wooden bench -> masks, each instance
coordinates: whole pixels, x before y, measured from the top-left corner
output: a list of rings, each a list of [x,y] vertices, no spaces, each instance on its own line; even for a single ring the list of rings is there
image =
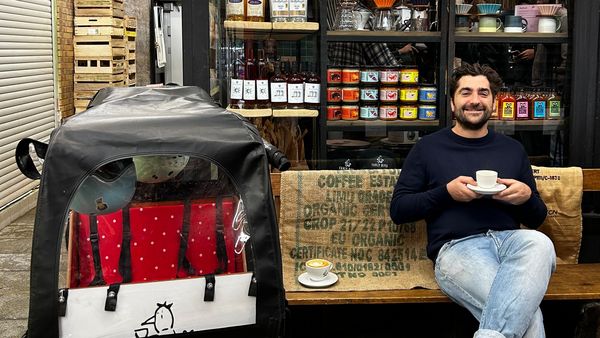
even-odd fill
[[[318,292],[304,291],[286,292],[286,298],[289,305],[323,305],[346,304],[390,304],[413,303],[446,303],[452,301],[439,290],[423,289],[408,289],[406,290],[364,291],[322,291]],[[548,289],[543,300],[565,300],[596,301],[600,300],[600,262],[591,264],[559,264],[551,279]],[[600,169],[583,169],[583,191],[600,191]],[[273,192],[278,212],[280,205],[280,174],[274,172],[271,176]]]

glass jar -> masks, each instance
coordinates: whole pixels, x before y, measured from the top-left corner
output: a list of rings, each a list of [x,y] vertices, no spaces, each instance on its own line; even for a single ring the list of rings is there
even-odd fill
[[[379,97],[381,102],[384,103],[396,103],[398,100],[398,88],[394,87],[383,87],[379,89]]]
[[[359,106],[357,105],[343,105],[342,108],[342,120],[358,120],[359,116]]]
[[[379,108],[379,119],[384,120],[396,120],[398,117],[398,106],[394,105],[381,105]]]
[[[360,70],[355,68],[345,68],[343,69],[342,70],[342,83],[346,85],[355,84],[359,84],[360,78]]]
[[[435,86],[431,85],[422,85],[419,89],[419,102],[428,103],[433,103],[437,102],[437,89]]]
[[[418,84],[419,78],[419,72],[417,67],[415,66],[405,66],[400,69],[400,80],[399,80],[401,84]]]
[[[400,113],[400,119],[405,120],[413,120],[417,119],[418,115],[418,107],[415,105],[401,105],[399,109]]]
[[[378,109],[377,105],[373,104],[366,104],[360,106],[360,110],[359,115],[360,119],[367,120],[376,120],[379,118]]]
[[[362,68],[360,71],[360,83],[366,85],[377,85],[379,82],[379,73],[377,70],[370,68]]]
[[[436,115],[437,107],[434,105],[419,105],[418,110],[418,119],[421,120],[434,120],[436,119]]]
[[[400,100],[401,102],[412,103],[417,102],[419,90],[418,87],[414,87],[410,86],[412,87],[401,87],[400,90]]]
[[[331,105],[327,106],[327,120],[332,121],[336,120],[340,120],[342,116],[342,111],[341,106],[337,105]]]
[[[388,68],[385,68],[380,71],[379,76],[381,84],[388,85],[397,85],[399,80],[399,72],[398,68],[392,67]]]
[[[379,91],[377,88],[369,87],[362,87],[364,88],[360,88],[360,100],[364,102],[373,103],[377,103],[379,99]]]
[[[329,68],[327,71],[327,84],[341,84],[342,82],[342,69],[338,68]]]
[[[343,101],[342,100],[342,88],[338,87],[328,87],[327,90],[327,102],[331,103],[335,103]]]
[[[342,101],[346,103],[355,103],[359,102],[360,93],[359,88],[360,87],[345,87],[343,88],[342,89]]]

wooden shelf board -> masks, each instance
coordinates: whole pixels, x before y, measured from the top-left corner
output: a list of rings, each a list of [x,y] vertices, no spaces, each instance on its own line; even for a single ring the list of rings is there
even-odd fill
[[[225,20],[224,25],[225,29],[231,31],[240,38],[245,39],[265,39],[270,38],[278,40],[299,40],[318,31],[319,29],[319,23],[315,22],[286,22],[282,23],[238,21],[229,21]]]
[[[303,109],[273,109],[272,114],[273,117],[316,117],[320,114],[318,110]]]
[[[267,117],[272,116],[272,109],[268,108],[266,109],[238,109],[230,108],[228,105],[227,110],[237,113],[245,117]]]
[[[455,42],[521,42],[525,43],[529,42],[550,43],[564,43],[568,42],[568,33],[542,33],[534,32],[516,33],[494,32],[489,33],[471,32],[455,32]]]
[[[407,42],[437,42],[441,41],[441,32],[408,32],[386,31],[327,31],[327,41],[342,41],[365,42],[378,42],[382,41],[393,42],[398,42],[402,41]]]
[[[351,121],[340,120],[336,121],[327,121],[327,127],[363,127],[374,126],[372,127],[380,126],[384,127],[393,126],[411,126],[434,127],[439,125],[439,120],[424,121],[422,120],[391,120],[393,121],[377,120],[372,121],[364,120],[359,120]]]

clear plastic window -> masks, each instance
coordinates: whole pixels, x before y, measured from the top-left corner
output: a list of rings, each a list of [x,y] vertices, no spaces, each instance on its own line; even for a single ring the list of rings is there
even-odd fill
[[[219,275],[251,271],[252,259],[251,251],[246,245],[250,237],[242,200],[229,178],[211,162],[198,158],[181,155],[152,155],[121,159],[104,165],[83,180],[72,200],[66,235],[67,250],[66,278],[66,287],[78,288],[119,283],[138,283],[169,280],[214,274]]]

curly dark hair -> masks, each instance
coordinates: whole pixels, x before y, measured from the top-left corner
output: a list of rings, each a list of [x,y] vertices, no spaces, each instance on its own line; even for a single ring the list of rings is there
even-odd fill
[[[490,88],[494,96],[496,95],[503,84],[503,82],[501,78],[495,70],[486,64],[482,65],[478,63],[471,64],[463,62],[461,66],[455,69],[450,79],[449,86],[449,93],[451,98],[453,98],[457,88],[458,81],[464,76],[477,76],[481,75],[486,77],[490,84]]]

